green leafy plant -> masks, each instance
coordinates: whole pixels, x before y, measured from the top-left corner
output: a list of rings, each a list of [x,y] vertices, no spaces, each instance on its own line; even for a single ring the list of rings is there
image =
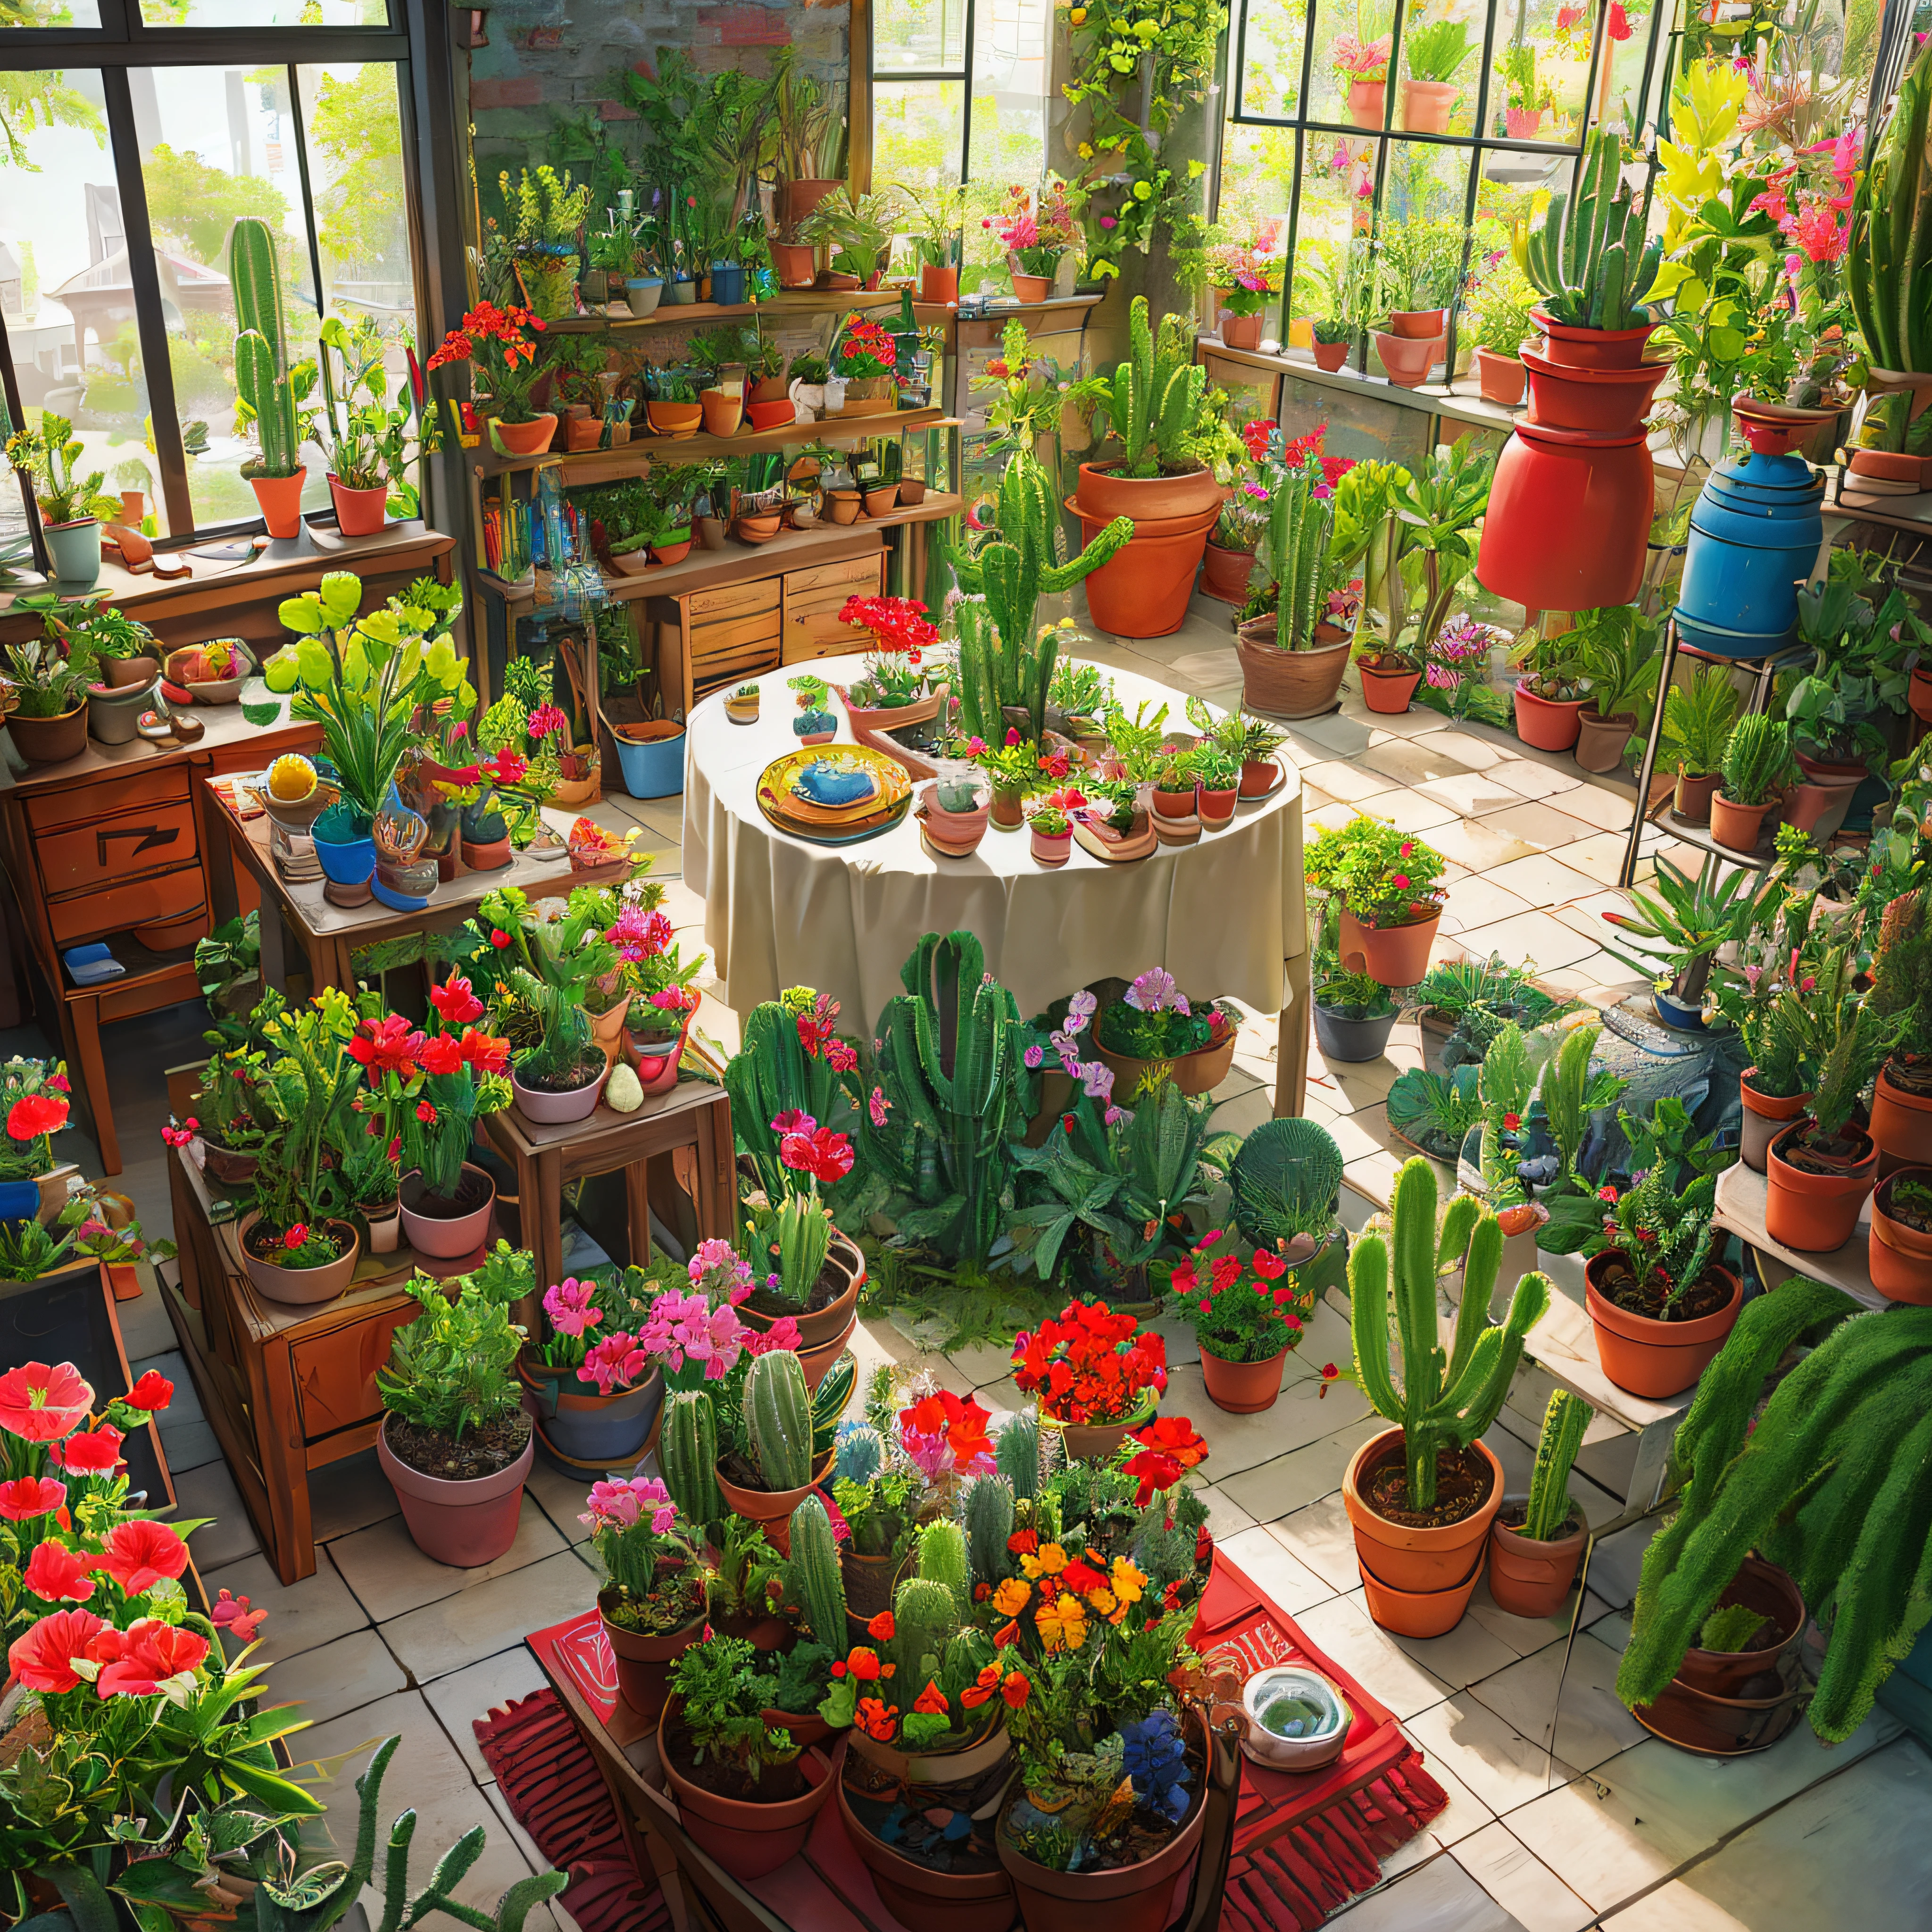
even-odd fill
[[[772,1678],[754,1667],[758,1654],[748,1641],[714,1634],[683,1651],[671,1667],[669,1687],[677,1700],[676,1727],[688,1744],[690,1762],[708,1770],[727,1796],[758,1795],[763,1772],[794,1762],[800,1749],[784,1728],[768,1726],[762,1714],[772,1690]]]
[[[69,715],[84,702],[95,673],[92,645],[78,640],[76,655],[63,656],[59,646],[50,639],[34,639],[4,646],[15,696],[14,710],[24,718],[52,718]]]
[[[121,512],[118,500],[103,493],[104,473],[97,471],[82,476],[77,469],[85,454],[84,443],[73,436],[70,422],[43,409],[38,430],[22,428],[8,437],[5,447],[8,460],[32,478],[36,501],[48,525],[57,526],[88,518],[118,518]]]
[[[1928,266],[1928,241],[1922,216],[1928,186],[1927,152],[1928,121],[1932,119],[1932,58],[1921,47],[1906,70],[1883,126],[1870,146],[1852,204],[1844,266],[1846,284],[1858,328],[1877,367],[1904,372],[1932,370],[1932,319],[1927,316],[1923,297]]]
[[[1714,1175],[1703,1174],[1680,1189],[1667,1168],[1661,1162],[1643,1171],[1643,1180],[1607,1204],[1602,1234],[1585,1244],[1586,1252],[1611,1252],[1622,1256],[1638,1300],[1624,1304],[1658,1320],[1670,1320],[1682,1304],[1684,1296],[1703,1279],[1716,1236],[1711,1223],[1716,1183]]]
[[[1338,895],[1348,912],[1366,926],[1394,926],[1412,922],[1419,906],[1432,911],[1441,896],[1436,885],[1447,862],[1421,839],[1404,833],[1388,821],[1360,814],[1344,827],[1324,828],[1307,850],[1305,870],[1309,884]]]
[[[1740,703],[1730,671],[1720,664],[1706,664],[1694,668],[1686,682],[1673,684],[1666,692],[1660,744],[1663,758],[1682,772],[1699,777],[1720,771]]]
[[[1622,138],[1613,130],[1601,128],[1588,136],[1575,196],[1553,194],[1540,226],[1532,230],[1519,225],[1514,245],[1518,262],[1544,298],[1544,308],[1553,320],[1566,325],[1612,332],[1641,326],[1648,316],[1644,305],[1654,280],[1664,243],[1660,235],[1645,242],[1645,212],[1622,176]]]
[[[1228,1168],[1233,1218],[1244,1236],[1256,1246],[1281,1250],[1300,1234],[1324,1240],[1334,1228],[1343,1168],[1342,1156],[1332,1135],[1317,1121],[1291,1118],[1264,1120],[1242,1142]]]
[[[1697,1642],[1699,1648],[1723,1654],[1734,1654],[1743,1652],[1772,1619],[1744,1604],[1732,1604],[1713,1610],[1700,1626]]]
[[[525,1335],[509,1318],[512,1305],[535,1292],[534,1266],[530,1254],[512,1250],[500,1238],[494,1252],[470,1274],[442,1282],[417,1273],[405,1286],[422,1311],[413,1320],[394,1330],[387,1360],[376,1374],[376,1392],[385,1410],[417,1428],[460,1442],[465,1435],[518,1414],[522,1397],[514,1367]]]
[[[1634,723],[1653,706],[1660,665],[1659,652],[1660,626],[1630,604],[1576,612],[1575,622],[1580,633],[1582,669],[1597,713],[1606,720],[1626,716]]]
[[[1207,370],[1193,361],[1187,323],[1178,315],[1165,316],[1156,336],[1145,297],[1136,296],[1130,308],[1130,353],[1109,377],[1096,376],[1076,392],[1084,400],[1098,404],[1124,452],[1124,474],[1133,478],[1152,478],[1193,466],[1207,404]]]
[[[1473,50],[1469,30],[1459,21],[1440,20],[1410,27],[1404,35],[1403,50],[1408,75],[1420,81],[1438,83],[1450,82]]]
[[[1666,857],[1658,859],[1654,892],[1633,889],[1629,895],[1635,910],[1630,914],[1605,912],[1604,919],[1626,935],[1634,953],[1609,941],[1606,949],[1632,964],[1687,1006],[1702,1004],[1716,953],[1748,929],[1756,910],[1751,874],[1708,858],[1694,878]]]
[[[1734,728],[1723,762],[1723,793],[1732,802],[1744,806],[1756,806],[1774,801],[1790,780],[1795,768],[1790,747],[1789,728],[1783,721],[1755,713],[1740,719]]]

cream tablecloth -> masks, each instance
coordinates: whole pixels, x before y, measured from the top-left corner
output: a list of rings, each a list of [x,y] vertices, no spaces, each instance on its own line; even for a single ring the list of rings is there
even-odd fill
[[[1231,827],[1126,866],[1103,863],[1076,846],[1066,866],[1049,870],[1032,860],[1027,836],[990,828],[970,859],[940,860],[927,853],[912,817],[882,836],[850,848],[822,848],[778,831],[758,809],[755,782],[774,758],[796,747],[794,698],[782,671],[764,676],[760,717],[749,726],[730,722],[719,692],[696,706],[688,720],[682,832],[685,878],[704,898],[706,937],[727,1004],[742,1013],[790,986],[806,985],[839,999],[848,1028],[869,1027],[902,986],[899,969],[923,933],[968,928],[982,940],[988,964],[1029,1016],[1092,980],[1164,965],[1191,994],[1233,997],[1262,1012],[1283,1012],[1280,1099],[1299,1108],[1306,1029],[1306,943],[1300,775],[1285,749],[1280,755],[1288,782],[1264,802],[1241,806]],[[1170,722],[1186,729],[1184,694],[1128,673],[1113,672],[1117,694],[1130,714],[1141,701],[1168,704]],[[861,656],[823,659],[809,668],[841,686],[863,675]],[[841,710],[838,742],[852,736]]]

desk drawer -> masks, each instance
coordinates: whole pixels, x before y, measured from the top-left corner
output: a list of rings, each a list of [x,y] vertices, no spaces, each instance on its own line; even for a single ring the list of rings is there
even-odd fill
[[[92,824],[106,816],[130,814],[140,808],[190,798],[194,773],[190,765],[184,764],[115,772],[109,778],[90,784],[65,787],[56,791],[29,794],[24,802],[28,822],[37,832]]]
[[[784,581],[788,605],[802,595],[812,592],[851,594],[877,593],[883,586],[884,550],[880,550],[860,557],[786,573]]]
[[[118,812],[117,815],[40,836],[34,842],[39,868],[49,897],[112,889],[121,882],[194,862],[198,856],[196,820],[191,800],[158,802],[148,810]]]
[[[312,1442],[352,1425],[369,1420],[382,1413],[375,1382],[376,1372],[388,1359],[391,1337],[396,1328],[414,1319],[418,1311],[413,1307],[379,1313],[324,1336],[296,1342],[290,1346],[291,1363],[304,1442]]]
[[[198,862],[176,870],[116,884],[108,890],[80,892],[47,903],[47,915],[54,939],[62,946],[120,932],[173,925],[190,920],[207,908],[205,877]],[[151,942],[166,948],[192,942],[172,936]]]
[[[698,619],[724,616],[744,617],[760,611],[776,611],[779,604],[781,579],[775,575],[767,578],[692,594],[686,600],[694,627]]]

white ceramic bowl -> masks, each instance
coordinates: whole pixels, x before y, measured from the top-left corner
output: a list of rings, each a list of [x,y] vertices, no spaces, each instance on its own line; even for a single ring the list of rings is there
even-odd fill
[[[1323,1674],[1303,1666],[1283,1665],[1268,1667],[1249,1678],[1243,1688],[1243,1706],[1250,1727],[1242,1748],[1255,1761],[1274,1769],[1304,1772],[1328,1765],[1342,1754],[1352,1719],[1353,1712],[1336,1686]],[[1272,1699],[1285,1692],[1328,1707],[1331,1718],[1312,1736],[1295,1738],[1282,1737],[1264,1728],[1260,1711]]]

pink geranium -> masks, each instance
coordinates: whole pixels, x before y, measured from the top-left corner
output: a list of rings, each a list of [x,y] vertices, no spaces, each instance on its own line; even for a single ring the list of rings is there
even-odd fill
[[[668,1376],[676,1377],[689,1368],[702,1371],[688,1380],[719,1381],[733,1369],[745,1348],[746,1328],[730,1304],[714,1308],[703,1294],[680,1295],[674,1292],[658,1296],[638,1339],[640,1347],[664,1364]]]
[[[596,1382],[600,1395],[608,1396],[616,1390],[629,1388],[644,1376],[650,1368],[650,1358],[638,1339],[626,1331],[616,1330],[591,1348],[577,1372],[580,1382]]]
[[[597,1284],[570,1278],[546,1290],[542,1306],[555,1333],[577,1339],[603,1319],[602,1311],[594,1305]]]

